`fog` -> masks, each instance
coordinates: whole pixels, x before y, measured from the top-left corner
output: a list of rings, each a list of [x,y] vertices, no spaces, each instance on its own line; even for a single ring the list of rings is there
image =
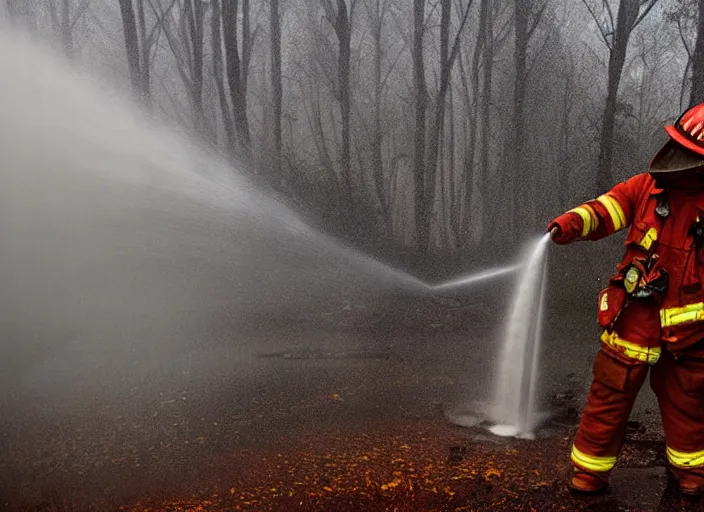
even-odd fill
[[[0,503],[17,510],[52,506],[59,510],[125,504],[194,487],[228,489],[225,475],[210,482],[196,464],[231,450],[277,440],[320,424],[364,430],[379,423],[423,419],[491,399],[517,262],[551,218],[645,168],[652,153],[664,140],[662,127],[704,92],[704,66],[698,62],[695,8],[687,1],[612,2],[396,1],[390,0],[194,2],[5,0],[0,36],[0,450]],[[547,408],[557,392],[571,386],[583,394],[597,337],[592,318],[598,288],[612,270],[619,239],[597,246],[571,246],[550,257],[539,408]],[[636,14],[616,44],[610,32],[629,7]],[[197,452],[194,440],[207,437],[213,444]],[[344,403],[333,411],[320,397]],[[443,290],[429,286],[455,277]],[[70,485],[86,478],[83,489]]]

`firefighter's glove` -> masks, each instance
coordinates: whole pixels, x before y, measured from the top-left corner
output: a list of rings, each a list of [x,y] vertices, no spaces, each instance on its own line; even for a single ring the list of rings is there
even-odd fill
[[[567,244],[575,240],[581,235],[583,227],[583,222],[580,216],[574,212],[568,212],[561,215],[549,223],[548,228],[548,232],[552,232],[557,227],[556,232],[553,234],[552,239],[555,243],[562,245]]]

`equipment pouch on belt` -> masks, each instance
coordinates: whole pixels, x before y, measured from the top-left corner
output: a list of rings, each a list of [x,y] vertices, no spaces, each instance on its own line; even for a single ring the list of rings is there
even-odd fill
[[[650,300],[660,301],[664,296],[668,286],[669,277],[665,269],[656,265],[658,255],[648,258],[634,258],[632,262],[624,268],[618,276],[611,280],[611,285],[599,293],[599,299],[597,319],[600,326],[609,331],[622,311],[627,305],[629,300]]]
[[[613,284],[599,292],[597,319],[599,325],[603,328],[609,330],[618,317],[625,305],[627,298],[627,294],[624,288]]]

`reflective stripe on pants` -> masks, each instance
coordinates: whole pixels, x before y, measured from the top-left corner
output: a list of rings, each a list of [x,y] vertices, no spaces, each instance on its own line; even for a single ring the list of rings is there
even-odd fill
[[[596,472],[603,472],[610,471],[615,466],[616,460],[616,456],[609,456],[601,457],[588,455],[582,452],[573,445],[572,449],[571,458],[574,464],[584,469]]]
[[[692,468],[704,466],[704,450],[693,452],[684,452],[678,451],[668,446],[667,449],[667,458],[672,465],[679,468]]]

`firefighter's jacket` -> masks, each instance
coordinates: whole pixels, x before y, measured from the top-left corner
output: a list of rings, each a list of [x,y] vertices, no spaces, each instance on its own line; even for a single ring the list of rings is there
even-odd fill
[[[598,309],[599,322],[607,331],[627,303],[635,301],[651,305],[659,319],[661,339],[668,350],[680,350],[704,338],[704,293],[701,286],[704,270],[704,185],[658,188],[653,177],[646,173],[637,175],[618,185],[605,194],[574,209],[555,220],[550,226],[559,225],[563,233],[571,230],[578,238],[585,240],[597,240],[628,227],[625,254],[607,289],[600,294]]]

